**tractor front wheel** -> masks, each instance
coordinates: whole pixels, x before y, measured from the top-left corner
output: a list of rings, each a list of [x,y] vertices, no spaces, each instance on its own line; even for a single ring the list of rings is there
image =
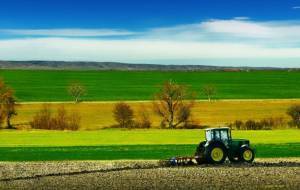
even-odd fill
[[[247,147],[243,147],[242,149],[241,147],[240,156],[240,160],[244,162],[251,163],[252,163],[255,157],[255,153],[254,152],[251,148]]]

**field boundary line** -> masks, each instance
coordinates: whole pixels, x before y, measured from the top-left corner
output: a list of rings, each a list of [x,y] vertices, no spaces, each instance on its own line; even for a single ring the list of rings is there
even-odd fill
[[[300,101],[300,98],[292,98],[290,99],[226,99],[214,100],[210,103],[219,102],[254,102],[273,101]],[[152,100],[115,100],[113,101],[84,101],[79,103],[82,104],[107,104],[116,103],[121,101],[129,103],[150,103],[154,101]],[[35,101],[37,102],[33,101],[26,101],[22,102],[17,102],[17,103],[22,105],[23,104],[29,105],[34,104],[75,104],[74,101]],[[200,99],[202,100],[196,100],[196,102],[209,102],[208,100],[204,100]]]

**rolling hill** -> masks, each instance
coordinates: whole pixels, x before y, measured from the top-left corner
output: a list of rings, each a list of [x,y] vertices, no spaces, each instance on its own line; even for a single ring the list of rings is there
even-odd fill
[[[221,67],[217,66],[197,65],[169,65],[147,64],[136,64],[113,62],[76,62],[54,61],[0,61],[0,69],[17,69],[40,70],[138,70],[148,70],[171,71],[232,71],[255,70],[282,70],[286,68],[262,67]]]

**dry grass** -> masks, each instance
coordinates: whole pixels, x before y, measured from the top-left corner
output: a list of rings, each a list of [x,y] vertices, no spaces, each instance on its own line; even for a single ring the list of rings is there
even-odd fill
[[[193,114],[193,118],[198,124],[205,125],[216,126],[235,121],[236,120],[243,120],[252,119],[257,120],[269,117],[282,117],[286,120],[289,119],[285,112],[290,105],[300,103],[300,100],[243,100],[241,101],[219,101],[210,103],[203,101],[196,103]],[[89,103],[83,103],[77,104],[69,103],[53,103],[52,105],[53,109],[63,104],[67,110],[79,112],[82,118],[82,124],[81,122],[82,129],[92,130],[93,129],[100,129],[117,123],[113,120],[112,110],[115,103],[113,102],[91,102]],[[35,113],[42,107],[42,103],[23,103],[18,108],[18,115],[13,120],[13,124],[18,124],[27,123],[32,120]],[[155,115],[152,110],[152,102],[128,102],[132,107],[136,111],[143,107],[150,113],[150,117],[153,122],[153,127],[158,127],[159,125],[160,118]]]

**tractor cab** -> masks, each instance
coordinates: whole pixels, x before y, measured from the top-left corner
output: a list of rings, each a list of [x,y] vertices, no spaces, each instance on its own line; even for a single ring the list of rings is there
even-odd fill
[[[228,145],[231,140],[231,132],[229,128],[225,128],[225,127],[223,128],[213,128],[207,129],[205,130],[206,142],[217,141],[223,142],[227,147]]]

